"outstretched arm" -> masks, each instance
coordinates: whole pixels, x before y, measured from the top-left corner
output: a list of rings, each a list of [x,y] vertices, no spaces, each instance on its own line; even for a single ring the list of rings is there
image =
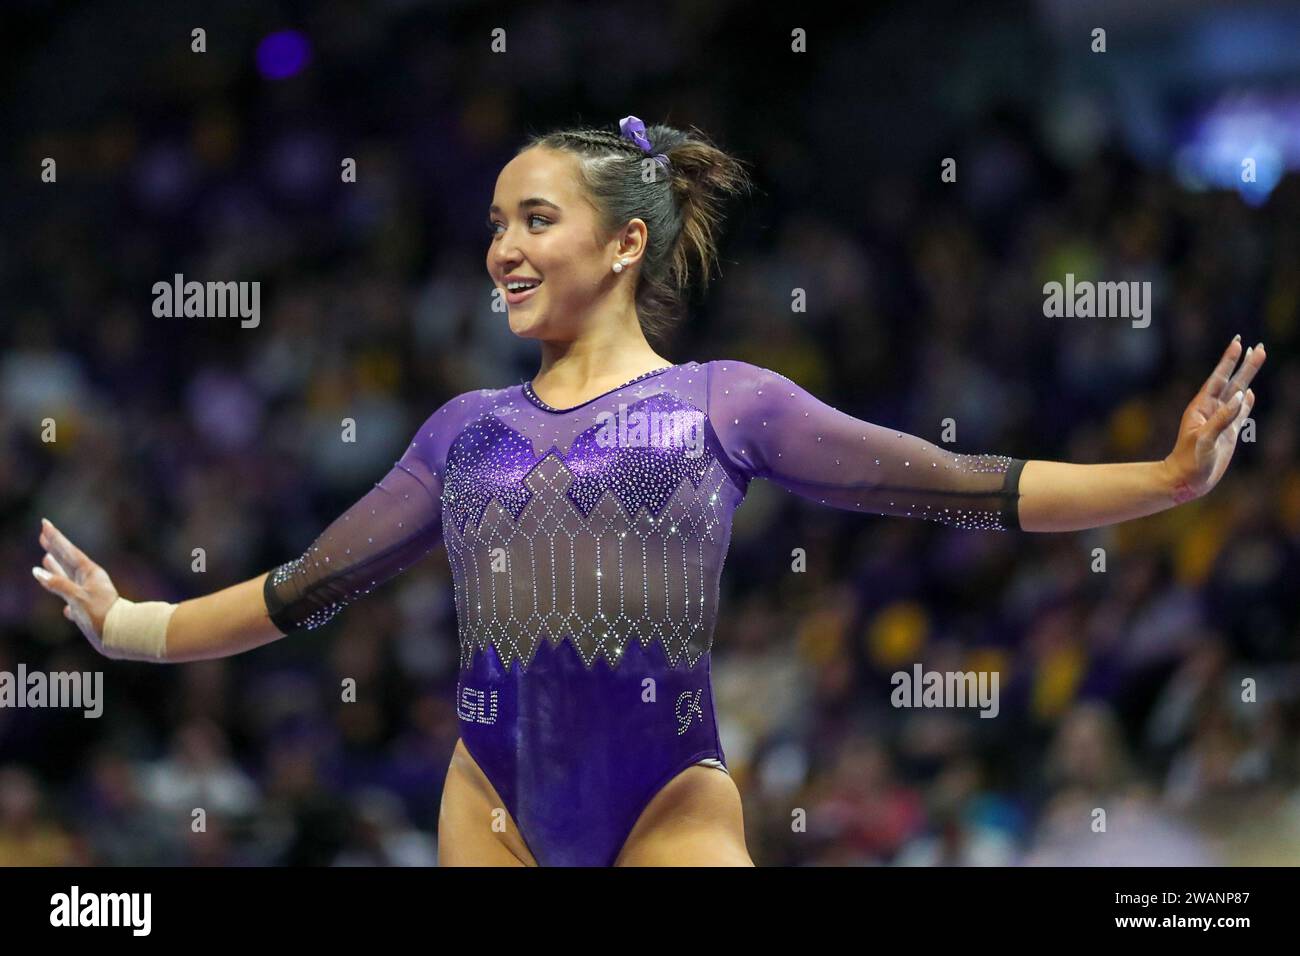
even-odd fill
[[[1262,343],[1247,350],[1239,368],[1232,374],[1242,350],[1239,338],[1234,338],[1207,380],[1185,410],[1174,450],[1160,461],[1101,464],[1080,464],[1034,460],[1025,463],[1020,482],[1020,523],[1025,531],[1070,531],[1102,526],[1146,516],[1207,494],[1221,479],[1232,457],[1242,422],[1249,416],[1254,404],[1254,392],[1248,387],[1267,356]]]
[[[105,657],[163,663],[188,661],[228,656],[265,644],[285,635],[268,618],[262,594],[265,574],[213,593],[174,604],[159,601],[133,602],[119,595],[106,570],[89,557],[48,520],[43,519],[39,542],[46,551],[41,567],[33,567],[33,574],[45,589],[65,600],[64,617],[76,624],[93,647]]]
[[[280,639],[286,635],[269,620],[263,599],[265,573],[211,594],[179,602],[167,625],[164,661],[171,663],[185,662],[231,656]]]
[[[319,535],[302,556],[269,572],[214,593],[175,604],[156,601],[137,603],[121,597],[105,571],[48,522],[43,522],[40,543],[47,551],[42,567],[32,569],[42,586],[65,600],[64,616],[75,622],[96,650],[111,658],[171,663],[231,656],[275,640],[295,630],[319,627],[345,606],[424,557],[441,540],[441,482],[428,451],[431,444],[419,436],[387,475]]]
[[[1091,528],[1144,516],[1207,493],[1219,481],[1232,455],[1240,425],[1253,405],[1254,395],[1246,388],[1265,358],[1262,345],[1252,349],[1235,376],[1231,374],[1241,350],[1235,339],[1184,415],[1176,447],[1163,461],[1084,465],[987,454],[958,454],[912,435],[857,419],[817,399],[783,375],[739,361],[709,362],[708,415],[728,461],[745,478],[765,478],[807,499],[843,509],[932,520],[960,528],[1001,530],[1062,531]]]
[[[1117,523],[1153,514],[1175,505],[1173,476],[1165,461],[1082,464],[1043,460],[1028,460],[1020,477],[1020,530],[1039,532],[1060,532],[1088,529]]]
[[[441,541],[441,480],[414,444],[383,480],[339,518],[329,525],[301,556],[272,570],[265,579],[263,597],[270,621],[283,632],[320,627],[343,608],[427,555]]]
[[[1019,480],[1025,461],[1004,455],[955,453],[916,436],[861,420],[826,404],[783,375],[746,363],[727,360],[708,363],[708,417],[728,463],[745,479],[764,478],[811,501],[849,510],[930,520],[960,528],[1002,530],[1018,528]]]

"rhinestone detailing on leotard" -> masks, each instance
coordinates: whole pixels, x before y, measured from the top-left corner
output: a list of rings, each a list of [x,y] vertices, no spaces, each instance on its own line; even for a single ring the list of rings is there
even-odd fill
[[[444,539],[453,577],[462,668],[491,646],[507,668],[519,661],[526,669],[542,642],[570,641],[585,666],[619,667],[631,640],[660,643],[671,666],[694,666],[709,649],[717,613],[718,587],[734,514],[752,478],[765,478],[811,501],[854,511],[925,519],[972,531],[1016,528],[1020,460],[1001,455],[958,454],[911,435],[862,421],[825,404],[784,376],[746,363],[729,360],[658,368],[573,409],[550,409],[524,385],[459,395],[431,415],[390,474],[319,537],[303,556],[267,577],[267,608],[279,628],[317,627],[348,603],[407,567]],[[699,421],[698,443],[689,447],[680,434],[653,427],[669,419]]]
[[[507,667],[517,660],[529,663],[540,640],[560,641],[567,635],[588,667],[600,656],[617,667],[628,639],[661,640],[671,664],[683,658],[692,667],[708,647],[716,610],[720,560],[709,560],[719,549],[718,528],[735,489],[716,459],[706,454],[691,457],[674,448],[600,447],[595,424],[575,438],[566,453],[550,448],[539,462],[523,445],[529,444],[500,421],[489,417],[472,426],[451,448],[446,472],[444,532],[455,583],[463,666],[471,654],[492,644]],[[629,404],[629,413],[667,414],[685,407],[674,395],[661,393]]]

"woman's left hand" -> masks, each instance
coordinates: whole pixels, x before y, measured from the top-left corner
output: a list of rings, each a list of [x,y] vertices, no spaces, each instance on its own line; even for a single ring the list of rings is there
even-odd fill
[[[1255,396],[1249,385],[1266,358],[1262,342],[1248,350],[1235,374],[1231,374],[1243,349],[1239,339],[1234,338],[1211,374],[1184,412],[1174,450],[1163,461],[1169,470],[1176,504],[1203,496],[1216,486],[1226,470],[1234,452],[1241,424],[1251,413]]]

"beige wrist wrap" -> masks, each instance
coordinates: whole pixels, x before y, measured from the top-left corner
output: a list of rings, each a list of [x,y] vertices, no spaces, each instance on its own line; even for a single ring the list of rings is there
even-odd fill
[[[104,623],[103,643],[105,647],[124,652],[132,658],[150,660],[163,660],[166,647],[166,632],[169,620],[178,605],[159,601],[135,603],[119,596],[110,608]]]

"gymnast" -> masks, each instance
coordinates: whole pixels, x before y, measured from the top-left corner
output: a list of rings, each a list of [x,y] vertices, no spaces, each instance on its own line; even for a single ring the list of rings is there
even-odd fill
[[[1140,518],[1201,496],[1220,482],[1255,400],[1249,384],[1266,359],[1262,343],[1244,352],[1237,336],[1185,411],[1173,449],[1162,461],[1085,465],[960,452],[840,412],[779,373],[737,360],[669,362],[649,345],[682,311],[693,281],[706,287],[716,259],[723,201],[751,186],[743,165],[699,132],[645,124],[629,115],[613,130],[568,129],[530,138],[499,173],[489,212],[486,264],[514,334],[540,342],[540,368],[532,382],[460,393],[432,412],[382,480],[320,533],[301,556],[248,581],[177,604],[120,597],[106,572],[44,519],[38,540],[47,553],[34,574],[98,651],[111,658],[174,663],[229,656],[320,625],[443,544],[453,577],[460,650],[456,706],[460,732],[446,777],[437,831],[442,865],[753,865],[746,847],[740,799],[719,740],[710,683],[710,652],[733,514],[757,477],[811,501],[848,511],[924,519],[967,530],[1072,531]],[[690,426],[646,432],[656,415]]]

